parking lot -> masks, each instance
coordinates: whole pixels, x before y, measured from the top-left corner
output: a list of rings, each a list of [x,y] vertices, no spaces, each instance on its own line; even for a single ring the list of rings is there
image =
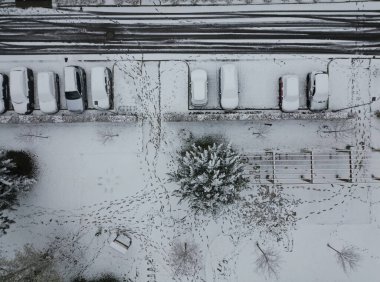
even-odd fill
[[[201,111],[208,111],[221,110],[219,99],[219,69],[224,64],[234,64],[238,71],[239,93],[239,103],[238,110],[255,111],[279,111],[279,77],[288,74],[294,74],[299,77],[300,101],[300,113],[306,109],[306,75],[313,71],[327,71],[329,76],[329,110],[338,110],[355,106],[355,101],[352,97],[353,92],[369,93],[362,97],[362,103],[368,103],[380,96],[378,78],[380,71],[380,59],[330,59],[326,58],[290,59],[260,59],[240,61],[223,60],[175,61],[147,61],[143,62],[132,60],[126,61],[104,60],[73,60],[63,57],[55,59],[49,59],[37,61],[13,61],[0,64],[0,73],[8,74],[13,67],[24,66],[33,70],[35,78],[38,72],[47,71],[53,71],[59,75],[60,87],[61,110],[55,117],[33,118],[40,116],[38,98],[38,92],[35,90],[35,112],[29,117],[19,117],[11,110],[0,116],[3,123],[22,122],[66,122],[65,118],[56,118],[63,116],[78,116],[67,111],[64,91],[64,77],[63,72],[65,66],[74,65],[82,67],[87,73],[88,110],[82,118],[76,118],[77,121],[130,121],[134,119],[112,119],[98,118],[108,113],[115,115],[146,115],[149,111],[142,95],[148,95],[155,99],[150,109],[154,109],[154,103],[160,103],[159,113],[190,113],[194,110]],[[114,100],[114,109],[105,112],[94,110],[91,89],[91,68],[96,66],[104,66],[110,68],[113,74]],[[189,80],[190,72],[196,69],[206,70],[208,82],[207,86],[208,102],[206,106],[194,108],[190,102]],[[354,69],[360,70],[360,80],[354,79],[358,74]],[[149,87],[153,90],[148,94],[144,91]],[[300,118],[296,112],[293,118]],[[323,118],[323,114],[319,114],[319,118]]]
[[[329,78],[329,110],[337,110],[349,107],[353,105],[352,97],[350,88],[353,81],[355,86],[362,89],[355,89],[352,91],[365,91],[369,93],[366,102],[370,102],[370,97],[379,97],[380,87],[372,87],[368,90],[370,79],[379,75],[378,71],[380,67],[380,60],[372,59],[360,59],[356,60],[346,59],[321,59],[310,58],[306,59],[291,59],[285,60],[279,59],[267,60],[269,59],[246,61],[188,61],[189,70],[202,69],[207,71],[208,81],[208,102],[206,106],[198,108],[194,107],[189,101],[189,110],[220,110],[219,93],[219,69],[224,64],[233,64],[238,68],[239,91],[239,110],[260,110],[279,109],[279,78],[284,75],[291,74],[297,75],[299,79],[300,98],[300,110],[307,110],[306,101],[306,76],[313,71],[321,71],[328,72]],[[360,81],[355,81],[353,69],[361,69],[362,75]]]
[[[101,61],[87,61],[85,60],[81,61],[79,60],[73,61],[62,59],[58,59],[54,60],[49,57],[49,59],[45,59],[38,61],[30,61],[26,60],[21,62],[17,61],[11,61],[4,63],[0,63],[0,73],[4,73],[9,75],[12,68],[23,66],[29,68],[33,71],[35,83],[34,87],[35,91],[35,110],[39,110],[39,100],[37,88],[37,73],[51,71],[56,73],[59,77],[59,86],[60,92],[61,110],[67,110],[64,89],[64,67],[67,66],[74,65],[82,67],[86,71],[87,77],[87,81],[88,109],[94,109],[92,100],[91,89],[90,90],[91,82],[91,67],[102,66],[112,69],[113,63],[114,62],[105,60]]]

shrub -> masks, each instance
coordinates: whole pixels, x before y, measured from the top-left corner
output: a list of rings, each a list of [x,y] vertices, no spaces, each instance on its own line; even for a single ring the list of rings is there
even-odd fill
[[[179,196],[181,201],[186,200],[195,212],[203,211],[204,213],[209,212],[216,213],[223,205],[230,204],[239,198],[239,192],[247,187],[248,179],[243,175],[244,165],[242,160],[238,153],[233,150],[230,144],[227,145],[219,140],[212,137],[205,137],[194,142],[179,153],[178,162],[178,168],[175,172],[169,173],[169,181],[177,182],[181,188],[174,190],[174,195]]]
[[[25,245],[22,251],[16,252],[15,258],[9,260],[2,258],[0,260],[0,281],[24,281],[43,282],[47,281],[52,282],[58,282],[62,281],[62,280],[55,268],[53,255],[48,251],[42,251],[34,249],[34,247],[30,245]]]
[[[35,163],[32,157],[29,153],[22,151],[18,151],[10,150],[5,153],[5,159],[8,159],[15,165],[11,167],[10,166],[9,170],[11,174],[19,176],[31,177],[35,177],[37,170],[35,164]]]

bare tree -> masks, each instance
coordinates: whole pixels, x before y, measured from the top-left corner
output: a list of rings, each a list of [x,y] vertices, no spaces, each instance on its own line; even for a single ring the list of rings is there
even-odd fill
[[[200,267],[200,255],[198,246],[194,243],[184,242],[174,242],[171,252],[171,266],[174,271],[174,275],[183,275],[188,276],[195,275],[199,271]]]
[[[296,209],[301,200],[292,198],[283,193],[283,187],[280,185],[268,186],[270,185],[260,185],[257,190],[257,195],[249,195],[242,201],[239,216],[240,218],[248,229],[253,228],[257,230],[261,230],[262,234],[273,236],[277,241],[281,241],[288,233],[291,229],[295,228],[297,219]]]
[[[265,138],[268,133],[272,124],[266,123],[265,124],[261,123],[259,124],[251,127],[247,130],[251,131],[252,135],[257,137],[258,138]]]
[[[352,134],[355,128],[351,123],[344,121],[335,121],[327,125],[321,125],[317,131],[321,137],[327,137],[332,135],[337,139],[344,139],[349,138]]]
[[[112,129],[110,128],[104,128],[106,129],[101,129],[97,131],[98,138],[101,143],[102,141],[102,144],[105,144],[112,141],[114,138],[119,137],[119,134]]]
[[[40,251],[35,249],[30,245],[25,245],[22,251],[18,251],[13,259],[9,260],[2,258],[0,260],[0,281],[7,281],[11,282],[16,281],[23,281],[46,282],[44,281],[57,282],[62,281],[58,273],[55,268],[52,254],[48,251]]]
[[[269,248],[265,249],[260,246],[258,242],[255,243],[257,247],[260,252],[260,254],[256,260],[256,270],[270,277],[274,276],[274,277],[278,278],[278,273],[280,269],[280,257],[279,253],[272,248]]]
[[[327,247],[328,247],[334,251],[336,256],[337,262],[342,268],[344,272],[348,273],[348,270],[356,270],[356,267],[357,268],[361,258],[359,253],[357,252],[357,248],[353,246],[345,246],[340,250],[337,249],[333,247],[328,243],[327,242]]]
[[[43,133],[43,129],[41,127],[37,126],[38,127],[33,127],[29,128],[24,132],[20,133],[16,138],[22,141],[29,143],[35,142],[38,140],[48,139],[50,137]]]

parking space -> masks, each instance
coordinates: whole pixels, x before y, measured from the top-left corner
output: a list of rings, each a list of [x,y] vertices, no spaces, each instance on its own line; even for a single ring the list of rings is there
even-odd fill
[[[238,109],[245,110],[279,109],[279,78],[284,75],[289,74],[294,74],[299,77],[300,87],[300,109],[306,109],[306,78],[307,74],[313,71],[327,71],[330,59],[323,59],[310,58],[306,59],[275,59],[271,60],[265,59],[260,60],[238,61],[188,61],[190,71],[197,69],[203,69],[207,71],[208,79],[208,93],[209,103],[201,109],[216,110],[220,109],[219,98],[219,70],[222,65],[227,64],[233,64],[238,68],[239,91],[239,104]],[[189,109],[196,109],[191,105],[189,104]]]

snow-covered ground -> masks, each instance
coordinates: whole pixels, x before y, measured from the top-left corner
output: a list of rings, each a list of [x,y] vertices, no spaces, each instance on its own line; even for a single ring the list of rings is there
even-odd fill
[[[136,111],[144,117],[132,123],[20,124],[0,124],[0,148],[23,149],[36,154],[40,170],[39,181],[32,191],[22,200],[19,208],[10,214],[16,221],[7,234],[0,238],[1,254],[9,257],[25,243],[31,243],[38,247],[45,247],[58,236],[79,260],[79,264],[63,270],[67,279],[76,271],[83,271],[84,276],[107,271],[135,281],[219,281],[356,281],[377,282],[380,246],[380,183],[370,178],[370,174],[379,172],[378,155],[370,149],[380,147],[380,121],[373,114],[380,104],[368,102],[380,98],[380,68],[378,60],[364,57],[294,56],[237,56],[153,55],[144,57],[143,62],[139,56],[71,56],[64,62],[64,56],[18,57],[4,56],[0,58],[0,72],[8,72],[12,66],[26,65],[37,71],[51,69],[61,74],[65,64],[78,64],[88,69],[94,65],[105,65],[113,68],[117,104],[127,106],[126,111]],[[216,219],[202,215],[194,216],[185,203],[179,204],[171,192],[177,187],[175,183],[169,183],[167,173],[174,169],[176,152],[190,133],[196,136],[222,134],[244,155],[274,151],[282,153],[298,153],[305,149],[321,152],[330,152],[350,145],[354,147],[355,165],[353,183],[346,183],[335,178],[326,184],[301,183],[283,186],[285,194],[290,198],[299,200],[295,230],[289,230],[280,243],[258,228],[248,225],[238,218],[233,206]],[[206,68],[210,77],[209,93],[215,93],[217,70],[223,61],[238,60],[241,77],[243,103],[271,108],[276,106],[277,80],[279,75],[293,71],[303,77],[307,72],[316,68],[329,71],[333,105],[354,107],[348,110],[356,115],[354,119],[316,120],[166,122],[162,116],[169,111],[188,112],[187,69]],[[199,245],[202,269],[193,276],[176,276],[170,266],[170,245],[177,240],[190,240]],[[281,257],[278,277],[267,277],[255,269],[255,260],[259,254],[255,245],[257,240],[264,248],[273,247]],[[362,258],[357,270],[345,274],[336,262],[333,251],[326,247],[327,242],[340,249],[347,245],[355,245]],[[121,255],[108,246],[116,229],[126,229],[132,238],[132,245],[126,255]],[[254,185],[246,194],[251,193],[258,187]],[[210,103],[217,104],[213,95]],[[260,79],[266,82],[259,84]]]

